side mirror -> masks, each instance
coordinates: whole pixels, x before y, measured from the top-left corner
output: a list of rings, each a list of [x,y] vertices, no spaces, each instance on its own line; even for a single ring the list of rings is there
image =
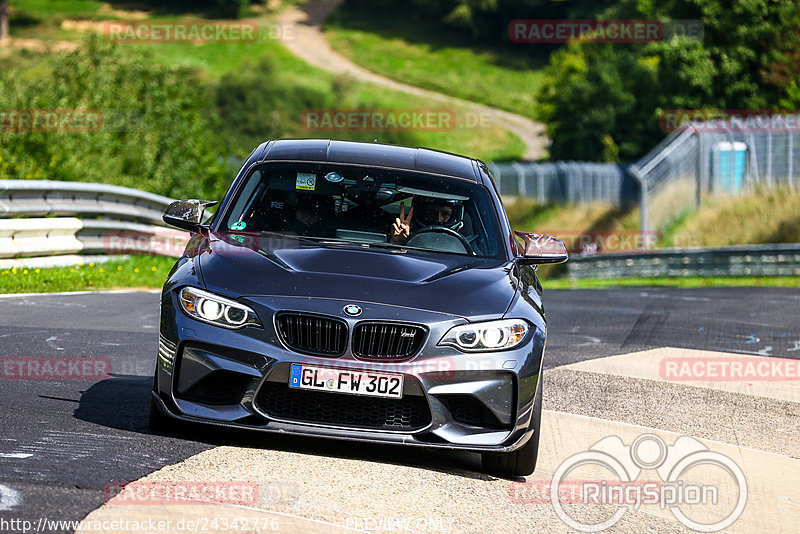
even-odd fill
[[[175,201],[171,203],[163,214],[162,218],[164,222],[175,227],[194,232],[198,231],[202,223],[204,210],[208,207],[216,205],[217,201],[208,201],[193,199]]]
[[[568,253],[566,247],[562,241],[552,236],[530,232],[515,231],[514,234],[524,240],[525,248],[522,256],[517,257],[520,264],[534,265],[532,264],[552,264],[563,263],[568,260]]]

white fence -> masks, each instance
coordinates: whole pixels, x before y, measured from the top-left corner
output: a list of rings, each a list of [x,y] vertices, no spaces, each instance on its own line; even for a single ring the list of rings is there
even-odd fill
[[[627,172],[624,166],[613,164],[578,162],[533,163],[515,163],[489,164],[491,172],[502,196],[518,196],[536,199],[541,204],[607,203],[617,206],[626,206],[637,203],[639,199],[639,188],[633,177]]]
[[[502,195],[534,198],[540,203],[570,204],[575,203],[601,202],[619,206],[641,205],[641,232],[660,230],[689,211],[697,208],[704,196],[742,193],[757,187],[797,187],[800,182],[800,115],[776,115],[747,116],[741,120],[734,118],[724,121],[695,121],[676,129],[644,157],[628,166],[609,164],[573,162],[492,164],[490,168]]]
[[[647,155],[628,169],[642,183],[641,198],[641,232],[663,228],[687,212],[697,208],[705,196],[738,194],[755,188],[796,187],[800,178],[800,133],[796,132],[798,120],[796,115],[755,115],[742,120],[692,122],[673,132]]]

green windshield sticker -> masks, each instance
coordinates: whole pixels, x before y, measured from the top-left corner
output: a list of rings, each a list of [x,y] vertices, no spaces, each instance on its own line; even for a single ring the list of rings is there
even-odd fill
[[[245,229],[246,225],[246,223],[242,221],[238,221],[231,224],[230,227],[231,230],[241,230]]]

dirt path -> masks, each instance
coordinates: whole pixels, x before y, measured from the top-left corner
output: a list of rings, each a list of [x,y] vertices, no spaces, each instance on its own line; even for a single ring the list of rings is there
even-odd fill
[[[49,51],[56,52],[71,52],[78,48],[77,44],[69,41],[47,42],[40,39],[28,38],[7,38],[0,40],[0,48],[17,49],[23,49],[41,53],[45,53]]]
[[[359,80],[372,83],[439,102],[459,105],[469,109],[478,116],[484,118],[493,125],[498,125],[512,132],[522,139],[526,146],[524,157],[533,160],[544,156],[549,141],[544,134],[544,126],[525,117],[505,111],[405,84],[369,71],[357,65],[331,48],[321,29],[322,24],[331,12],[340,4],[342,0],[310,0],[302,6],[289,8],[280,15],[279,22],[285,31],[279,32],[283,44],[293,53],[310,64],[336,74],[347,74]]]

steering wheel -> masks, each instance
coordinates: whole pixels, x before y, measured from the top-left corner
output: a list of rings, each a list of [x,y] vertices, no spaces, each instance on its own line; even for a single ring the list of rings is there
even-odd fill
[[[467,252],[472,255],[476,254],[470,243],[466,238],[456,231],[448,227],[439,225],[430,225],[422,228],[412,233],[406,241],[407,246],[414,238],[427,233],[442,233],[456,238],[464,247]]]

